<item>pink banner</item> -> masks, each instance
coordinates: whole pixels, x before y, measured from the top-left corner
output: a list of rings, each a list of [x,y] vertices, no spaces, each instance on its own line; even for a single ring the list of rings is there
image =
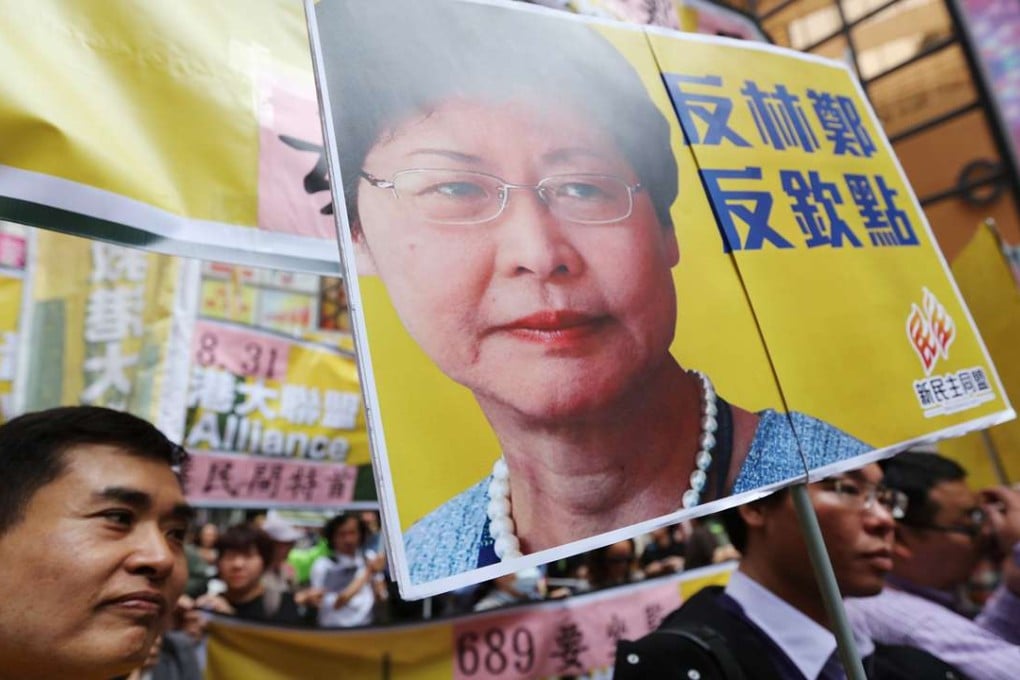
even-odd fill
[[[313,83],[283,79],[266,74],[261,80],[262,98],[260,107],[258,221],[260,228],[303,236],[332,239],[335,235],[328,176],[322,140],[318,106]]]
[[[357,467],[334,463],[328,463],[193,451],[189,451],[190,458],[183,472],[185,495],[194,505],[229,505],[233,507],[334,507],[353,502]],[[324,447],[328,445],[328,438],[322,437]]]
[[[249,376],[262,379],[281,380],[286,376],[291,342],[259,331],[237,327],[226,324],[200,320],[195,325],[192,344],[192,355],[196,364],[204,368],[213,368],[225,371],[237,376]]]
[[[487,616],[470,617],[455,624],[455,680],[525,680],[529,678],[582,674],[612,668],[617,640],[639,638],[657,628],[663,617],[680,605],[680,590],[676,580],[667,579],[635,587],[606,592],[604,597],[594,596],[577,602],[573,600]]]
[[[0,233],[0,266],[19,269],[25,269],[26,259],[27,247],[25,238],[14,234]]]

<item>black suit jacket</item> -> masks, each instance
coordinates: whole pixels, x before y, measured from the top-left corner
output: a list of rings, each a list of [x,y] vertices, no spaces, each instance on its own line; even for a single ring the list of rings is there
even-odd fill
[[[690,670],[696,670],[703,680],[817,680],[804,677],[793,662],[763,630],[747,618],[739,604],[723,592],[722,587],[712,586],[703,589],[665,619],[658,630],[635,642],[621,641],[617,651],[614,680],[689,678]],[[966,676],[925,651],[911,647],[876,645],[875,652],[864,660],[866,673],[870,680],[966,680]]]

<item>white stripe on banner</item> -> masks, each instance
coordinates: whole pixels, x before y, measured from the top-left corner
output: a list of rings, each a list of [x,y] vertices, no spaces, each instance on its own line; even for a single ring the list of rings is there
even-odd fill
[[[243,226],[183,217],[116,193],[57,177],[0,164],[0,195],[63,210],[99,220],[111,222],[161,238],[163,242],[154,245],[151,249],[168,254],[205,259],[212,259],[248,266],[264,267],[334,276],[340,275],[338,247],[335,240],[298,236],[268,231],[251,226]],[[121,245],[136,245],[137,240],[125,240]],[[57,225],[30,225],[53,228]]]

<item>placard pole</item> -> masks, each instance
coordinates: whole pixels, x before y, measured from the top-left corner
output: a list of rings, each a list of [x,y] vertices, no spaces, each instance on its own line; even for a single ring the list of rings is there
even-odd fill
[[[790,488],[797,516],[830,624],[837,641],[840,658],[848,680],[866,680],[862,663],[843,604],[842,599],[814,510],[804,484],[798,484]]]

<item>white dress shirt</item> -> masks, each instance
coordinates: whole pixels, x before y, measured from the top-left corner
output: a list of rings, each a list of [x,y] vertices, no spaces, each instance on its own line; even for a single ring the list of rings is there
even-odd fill
[[[829,658],[837,649],[836,639],[832,633],[777,596],[741,571],[736,571],[731,576],[724,591],[743,608],[745,616],[767,634],[771,639],[789,658],[803,675],[810,680],[816,679]],[[874,652],[874,644],[869,638],[861,636],[854,632],[858,653],[862,658]]]

